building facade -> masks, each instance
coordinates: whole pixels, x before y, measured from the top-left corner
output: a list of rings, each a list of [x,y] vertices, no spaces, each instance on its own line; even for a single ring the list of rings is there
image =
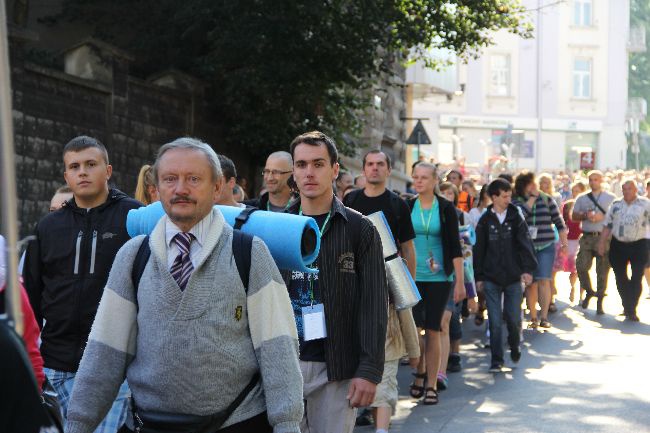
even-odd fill
[[[456,66],[458,89],[455,93],[421,92],[422,83],[409,83],[408,111],[411,116],[429,118],[423,122],[434,144],[424,148],[424,154],[444,163],[463,157],[468,165],[484,168],[501,154],[509,159],[510,168],[557,171],[579,169],[581,159],[595,158],[595,168],[625,168],[626,148],[625,123],[627,107],[629,24],[629,0],[570,0],[560,3],[550,0],[524,0],[524,4],[531,10],[535,28],[534,38],[525,40],[501,30],[495,36],[495,44],[484,50],[480,58]]]
[[[405,93],[405,69],[396,61],[392,65],[393,69],[391,74],[384,73],[379,77],[376,85],[367,94],[372,103],[365,112],[363,116],[363,129],[356,141],[359,146],[355,157],[341,156],[341,161],[346,170],[355,175],[362,173],[362,157],[369,149],[380,149],[391,158],[392,164],[391,175],[387,182],[387,188],[404,191],[410,178],[405,169],[406,146],[405,141],[404,117],[406,108]]]

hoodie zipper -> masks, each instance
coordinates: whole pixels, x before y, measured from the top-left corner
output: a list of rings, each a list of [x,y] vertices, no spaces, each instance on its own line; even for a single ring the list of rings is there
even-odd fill
[[[97,231],[95,230],[94,229],[93,234],[91,252],[91,253],[90,274],[94,274],[95,266],[96,251],[97,245]]]
[[[81,243],[83,235],[83,231],[79,231],[77,238],[76,245],[76,251],[74,269],[74,274],[77,275],[79,274],[79,265],[80,257]]]

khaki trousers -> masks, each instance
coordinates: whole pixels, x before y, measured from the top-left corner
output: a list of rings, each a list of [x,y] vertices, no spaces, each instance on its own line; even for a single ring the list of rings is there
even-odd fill
[[[327,376],[326,364],[322,362],[313,362],[299,361],[304,383],[303,394],[305,402],[305,413],[301,425],[301,433],[352,433],[356,419],[356,408],[351,408],[346,397],[349,389],[350,380],[329,382]]]
[[[594,292],[589,274],[594,258],[596,258],[596,263],[597,289],[595,292],[598,298],[604,297],[606,293],[608,276],[610,268],[608,253],[609,249],[609,242],[607,242],[606,250],[604,256],[599,256],[597,252],[598,244],[600,237],[593,235],[582,235],[579,241],[579,249],[576,261],[576,268],[580,282],[580,286],[585,289],[588,294]]]

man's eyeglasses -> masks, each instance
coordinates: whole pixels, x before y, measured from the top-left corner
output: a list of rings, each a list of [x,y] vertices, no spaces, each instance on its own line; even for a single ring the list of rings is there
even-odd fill
[[[271,175],[274,177],[281,175],[287,174],[293,172],[290,170],[288,171],[272,170],[265,169],[261,171],[262,176],[267,176]]]

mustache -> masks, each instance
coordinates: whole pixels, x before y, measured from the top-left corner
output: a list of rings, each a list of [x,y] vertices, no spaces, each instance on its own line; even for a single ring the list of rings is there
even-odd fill
[[[193,199],[189,196],[175,196],[177,197],[173,197],[170,201],[171,204],[174,204],[182,201],[183,202],[188,202],[196,204],[196,200]]]

